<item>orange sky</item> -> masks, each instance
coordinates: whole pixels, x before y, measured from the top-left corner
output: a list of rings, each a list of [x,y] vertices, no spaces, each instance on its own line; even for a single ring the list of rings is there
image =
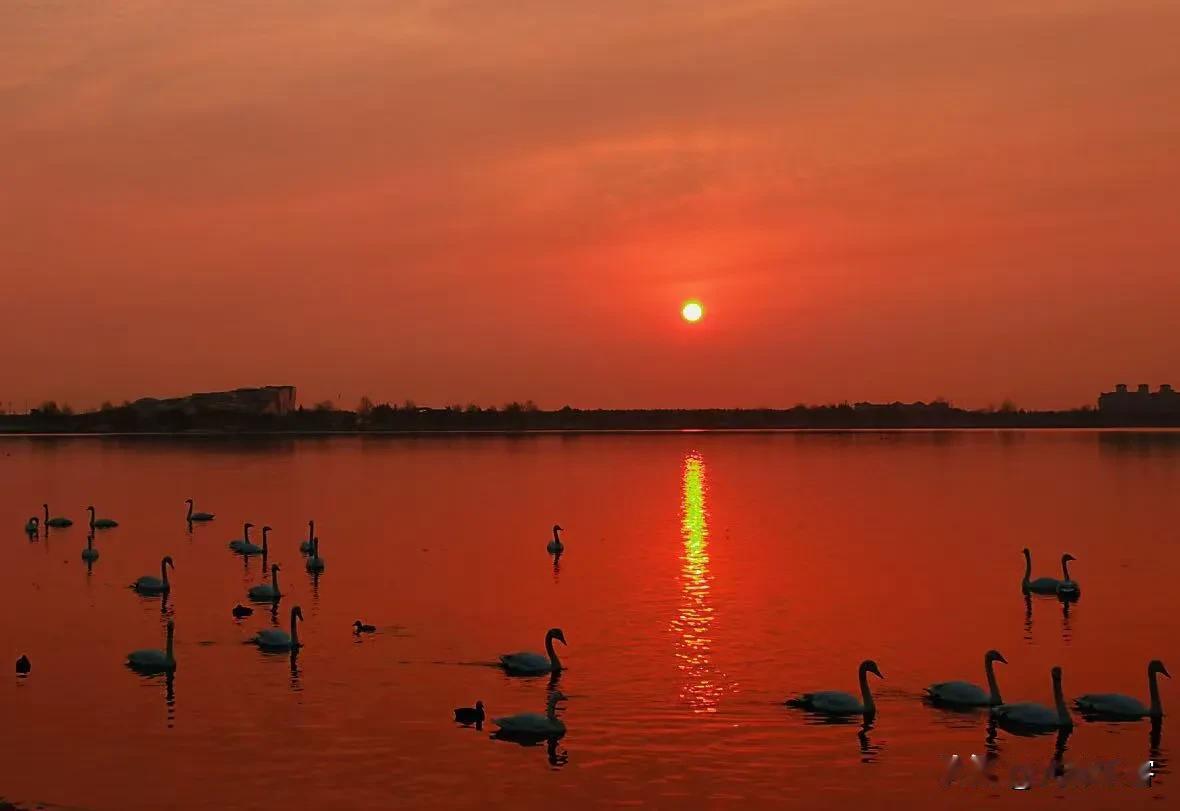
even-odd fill
[[[473,2],[358,0],[52,3],[17,0],[0,4],[0,270],[6,311],[0,322],[0,403],[101,401],[266,383],[295,383],[304,403],[325,398],[497,403],[530,397],[544,406],[788,406],[798,402],[948,398],[964,404],[1076,405],[1116,382],[1180,382],[1180,48],[1180,6],[1171,0],[998,0],[973,4],[928,0]],[[706,320],[690,328],[677,317],[681,301],[691,296],[706,303]]]

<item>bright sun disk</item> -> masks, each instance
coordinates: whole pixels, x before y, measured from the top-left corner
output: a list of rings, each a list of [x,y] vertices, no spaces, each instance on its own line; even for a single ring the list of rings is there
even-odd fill
[[[703,307],[698,301],[689,301],[684,304],[681,311],[682,318],[689,322],[697,322],[703,317]]]

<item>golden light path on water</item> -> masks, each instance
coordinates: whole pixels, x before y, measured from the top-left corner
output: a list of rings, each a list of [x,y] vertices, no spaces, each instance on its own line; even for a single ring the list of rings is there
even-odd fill
[[[680,696],[696,713],[715,713],[725,689],[724,674],[717,673],[710,660],[712,640],[710,630],[714,617],[714,610],[710,603],[711,574],[709,566],[708,519],[706,504],[707,481],[705,463],[698,453],[691,453],[684,460],[681,528],[683,540],[681,579],[683,596],[680,610],[671,627],[678,636],[676,655],[680,661],[678,667],[685,678]]]

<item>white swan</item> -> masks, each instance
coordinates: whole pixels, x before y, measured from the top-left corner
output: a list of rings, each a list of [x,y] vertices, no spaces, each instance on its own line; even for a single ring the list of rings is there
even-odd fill
[[[253,523],[247,522],[243,524],[243,538],[231,540],[227,545],[233,552],[241,553],[244,547],[253,545],[249,538],[250,529],[254,527]]]
[[[149,576],[140,577],[131,587],[141,594],[167,594],[170,590],[170,585],[168,577],[168,567],[175,568],[171,556],[165,556],[161,561],[161,574],[160,578]]]
[[[995,675],[993,663],[997,661],[1007,664],[1006,659],[997,650],[988,650],[984,658],[985,673],[988,686],[988,692],[973,683],[962,681],[951,681],[932,684],[926,690],[927,696],[934,703],[967,707],[973,707],[1002,704],[1002,699]]]
[[[547,548],[548,553],[553,554],[560,554],[564,552],[564,545],[561,540],[558,533],[564,530],[561,527],[555,524],[552,529],[553,533],[553,539],[548,543]]]
[[[87,509],[90,514],[89,524],[91,529],[104,529],[118,527],[118,522],[112,519],[94,517],[96,513],[94,506],[88,506]]]
[[[1063,579],[1057,584],[1056,593],[1059,598],[1063,600],[1075,600],[1080,597],[1080,585],[1070,577],[1068,569],[1068,563],[1077,559],[1069,553],[1062,556],[1062,563]]]
[[[1170,679],[1170,675],[1161,661],[1157,659],[1150,662],[1147,669],[1150,700],[1150,707],[1146,707],[1135,697],[1114,693],[1086,694],[1075,699],[1075,707],[1085,715],[1118,720],[1132,720],[1148,717],[1157,719],[1163,716],[1156,674],[1162,674]]]
[[[545,638],[545,648],[548,656],[530,652],[520,652],[505,654],[499,657],[500,665],[511,675],[541,675],[552,672],[558,672],[563,668],[554,650],[553,641],[556,640],[567,645],[562,629],[552,628],[547,631]]]
[[[266,602],[275,601],[281,598],[282,594],[279,588],[278,576],[279,568],[278,564],[271,564],[271,582],[253,586],[248,591],[248,598],[253,601],[260,602]]]
[[[34,536],[38,534],[39,530],[39,519],[36,517],[30,517],[26,523],[24,530],[27,535]]]
[[[297,621],[302,621],[303,617],[300,606],[296,606],[291,609],[290,618],[290,633],[274,628],[265,629],[259,632],[253,637],[249,641],[257,645],[260,649],[268,651],[288,651],[295,650],[302,646],[298,638]]]
[[[1051,708],[1035,702],[1023,702],[1000,705],[992,708],[992,714],[1000,724],[1028,731],[1043,731],[1072,728],[1073,722],[1065,702],[1062,687],[1062,669],[1058,666],[1054,666],[1051,671],[1055,707]]]
[[[64,517],[50,517],[48,504],[43,504],[44,516],[44,525],[53,528],[66,528],[72,526],[73,522],[71,519]]]
[[[564,735],[566,728],[564,723],[556,717],[556,704],[568,698],[562,693],[556,690],[549,694],[546,713],[522,713],[500,718],[492,718],[493,723],[499,727],[499,732],[508,735],[519,735],[549,737]]]
[[[170,620],[167,624],[166,650],[150,649],[135,650],[127,655],[127,663],[129,667],[144,673],[170,672],[175,670],[176,664],[173,651],[174,631],[174,623]]]
[[[1060,581],[1056,578],[1042,577],[1031,581],[1031,553],[1027,547],[1022,550],[1026,563],[1024,576],[1021,583],[1023,593],[1050,594],[1055,594]]]
[[[269,526],[262,527],[263,537],[263,541],[261,546],[252,543],[247,540],[235,550],[240,554],[247,555],[261,554],[265,556],[268,555],[268,535],[271,530]],[[254,526],[248,524],[245,526]]]
[[[319,554],[319,542],[318,538],[314,538],[311,552],[306,561],[306,567],[307,571],[315,573],[324,571],[325,565],[325,561]]]
[[[300,544],[300,553],[307,554],[311,552],[313,547],[315,535],[314,534],[315,524],[314,520],[308,520],[308,538]]]
[[[186,521],[190,523],[195,522],[205,522],[214,520],[215,515],[207,512],[194,512],[194,502],[192,498],[186,499],[187,510]]]
[[[94,534],[90,533],[87,537],[87,547],[83,549],[81,554],[82,560],[89,562],[97,560],[99,556],[99,551],[93,547]]]
[[[830,715],[863,715],[870,716],[875,714],[875,704],[867,680],[867,674],[872,673],[879,678],[884,678],[874,660],[864,660],[858,668],[858,677],[861,694],[860,700],[851,694],[840,691],[824,691],[805,693],[798,697],[786,701],[786,705],[802,708],[813,712]]]

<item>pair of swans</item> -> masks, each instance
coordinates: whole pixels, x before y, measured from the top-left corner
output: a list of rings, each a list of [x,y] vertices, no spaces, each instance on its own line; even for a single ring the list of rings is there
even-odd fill
[[[44,516],[43,524],[48,527],[55,528],[66,528],[72,526],[73,522],[71,519],[62,516],[54,517],[50,517],[49,505],[46,502],[43,506]]]
[[[175,568],[171,556],[164,556],[161,561],[160,568],[161,574],[159,578],[152,576],[143,576],[137,579],[131,587],[140,594],[149,595],[167,595],[170,591],[170,583],[168,577],[168,568]]]
[[[546,655],[530,652],[519,652],[504,654],[499,657],[499,664],[509,675],[530,676],[542,675],[550,673],[559,673],[562,669],[562,665],[555,652],[553,644],[555,640],[567,644],[563,631],[559,628],[552,628],[547,631],[545,638]]]
[[[1057,595],[1063,599],[1075,599],[1080,597],[1080,586],[1071,577],[1068,570],[1068,563],[1077,559],[1070,554],[1064,554],[1061,559],[1062,573],[1062,578],[1042,577],[1031,580],[1031,552],[1027,547],[1022,550],[1026,563],[1021,585],[1023,594],[1031,594]]]
[[[271,564],[271,582],[253,586],[248,591],[248,598],[253,601],[258,602],[270,602],[279,600],[282,595],[279,586],[278,576],[279,568],[278,564]]]
[[[997,706],[1003,703],[994,670],[994,662],[1008,663],[999,651],[993,649],[986,652],[984,659],[984,668],[988,687],[987,691],[973,683],[962,681],[951,681],[935,683],[926,688],[926,694],[931,703],[955,707],[970,707]]]
[[[248,555],[261,554],[265,556],[268,554],[268,536],[272,529],[268,526],[262,526],[263,540],[261,547],[250,540],[250,531],[255,525],[246,521],[243,526],[243,538],[230,541],[228,547],[237,554]]]
[[[834,716],[859,715],[870,717],[875,715],[876,708],[866,677],[870,672],[879,678],[885,679],[874,660],[864,660],[858,667],[858,678],[861,695],[860,699],[853,695],[842,691],[821,691],[804,693],[797,697],[789,699],[785,702],[787,706],[800,708],[818,714]]]
[[[214,520],[215,515],[207,512],[194,512],[194,500],[190,498],[185,500],[187,507],[186,520],[188,523],[199,522],[206,522]]]
[[[558,702],[567,700],[566,696],[559,691],[555,690],[548,695],[546,713],[521,713],[491,720],[499,727],[498,734],[508,737],[516,736],[541,737],[561,737],[566,731],[565,724],[555,715]],[[481,719],[483,714],[482,701],[476,705]],[[458,721],[458,710],[455,715]]]
[[[300,607],[296,606],[291,609],[290,616],[290,632],[272,628],[261,630],[248,641],[258,646],[262,650],[271,652],[294,651],[303,646],[298,637],[298,627],[297,622],[303,620],[303,615]]]
[[[553,537],[546,547],[549,554],[562,554],[564,551],[564,545],[559,536],[559,532],[563,531],[561,526],[555,524],[552,529]]]
[[[127,665],[135,670],[145,674],[158,673],[170,673],[176,669],[173,647],[174,643],[174,622],[170,620],[167,624],[166,650],[146,649],[137,650],[127,654]]]
[[[89,506],[86,508],[89,513],[89,525],[92,530],[97,529],[107,529],[117,527],[118,524],[116,520],[105,518],[96,518],[96,511],[94,506]]]
[[[1144,718],[1159,719],[1163,716],[1157,679],[1159,673],[1170,679],[1168,671],[1161,661],[1157,659],[1149,662],[1147,669],[1150,706],[1145,706],[1136,698],[1122,694],[1112,693],[1101,693],[1085,694],[1076,698],[1074,704],[1076,709],[1088,718],[1111,720],[1136,720]]]

